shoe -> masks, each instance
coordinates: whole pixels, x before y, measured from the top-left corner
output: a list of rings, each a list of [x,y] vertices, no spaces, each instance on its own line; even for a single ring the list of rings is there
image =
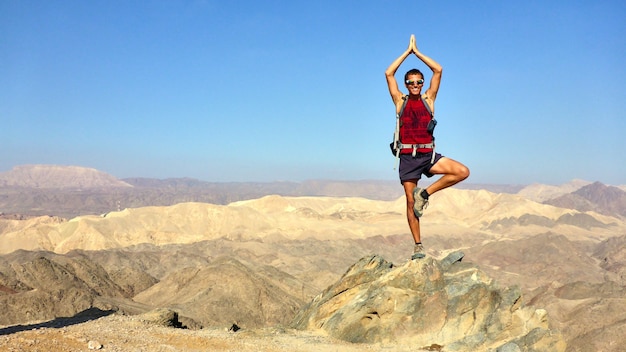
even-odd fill
[[[428,199],[424,199],[421,195],[421,192],[425,189],[416,187],[413,192],[414,202],[414,208],[413,206],[414,213],[416,217],[421,217],[423,214],[424,209],[426,209],[428,205]]]
[[[420,242],[419,244],[415,244],[414,248],[414,252],[412,256],[411,255],[411,260],[420,259],[424,258],[425,256],[425,250],[422,244]]]

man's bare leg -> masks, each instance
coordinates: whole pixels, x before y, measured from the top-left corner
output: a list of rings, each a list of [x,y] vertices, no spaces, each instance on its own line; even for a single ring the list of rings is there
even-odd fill
[[[417,180],[412,180],[410,181],[405,181],[403,184],[405,192],[407,203],[407,218],[410,229],[415,243],[411,260],[420,259],[425,257],[425,251],[423,246],[421,243],[420,226],[419,217],[416,216],[414,212],[414,205],[415,201],[413,195],[413,193],[416,188],[417,184]]]
[[[430,173],[438,175],[444,175],[425,189],[429,195],[431,195],[436,192],[454,185],[466,179],[470,173],[468,168],[464,165],[450,158],[443,157],[431,168]]]
[[[404,181],[403,184],[406,198],[407,210],[407,218],[409,227],[415,242],[416,243],[421,243],[420,228],[419,218],[415,216],[413,208],[414,204],[413,192],[417,185],[417,180]]]
[[[443,175],[435,182],[425,189],[429,196],[436,192],[449,187],[462,181],[469,176],[469,169],[464,165],[452,159],[443,157],[430,170],[431,174]],[[421,234],[419,217],[416,216],[414,206],[415,205],[414,192],[417,187],[417,180],[410,180],[403,183],[407,205],[407,218],[410,229],[416,245],[412,259],[424,257],[423,248],[421,245]],[[426,199],[429,197],[425,195]]]

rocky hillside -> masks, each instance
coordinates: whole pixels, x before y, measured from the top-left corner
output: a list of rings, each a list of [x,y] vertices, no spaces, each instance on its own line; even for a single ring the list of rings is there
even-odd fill
[[[172,309],[158,309],[126,318],[107,310],[89,308],[70,319],[57,319],[52,322],[19,327],[0,328],[0,335],[11,334],[0,339],[4,347],[25,350],[34,346],[41,349],[51,340],[56,341],[49,348],[68,350],[75,348],[103,349],[115,351],[136,350],[144,351],[164,349],[179,351],[215,349],[226,346],[238,351],[373,351],[382,350],[405,351],[510,351],[527,350],[565,352],[566,344],[559,332],[551,329],[546,311],[526,306],[518,288],[502,288],[474,265],[461,263],[463,253],[454,252],[439,262],[430,258],[419,261],[410,261],[397,266],[376,255],[363,257],[353,265],[333,284],[300,309],[290,324],[297,330],[281,327],[253,329],[240,327],[237,323],[230,325],[230,333],[225,334],[211,329],[188,331],[174,328],[187,326]],[[225,300],[213,303],[226,315],[232,310],[244,311],[257,308],[230,304],[225,296]],[[280,312],[268,312],[270,316],[284,320]],[[30,339],[32,328],[39,329],[35,340]],[[134,332],[140,332],[141,339],[136,339]],[[229,276],[232,272],[225,271],[222,275]],[[258,302],[253,297],[246,302]],[[234,290],[232,296],[241,296]],[[216,287],[225,286],[217,281]],[[197,302],[196,309],[203,306]],[[306,334],[297,331],[307,330]]]
[[[374,255],[392,259],[393,267],[400,270],[416,269],[406,259],[411,247],[405,234],[354,239],[317,240],[313,238],[293,240],[275,237],[258,240],[217,239],[184,245],[178,244],[159,246],[142,244],[118,249],[94,251],[73,251],[63,255],[46,252],[17,251],[0,257],[0,307],[7,331],[15,331],[16,327],[36,321],[54,323],[60,317],[83,317],[81,310],[96,308],[104,312],[133,315],[159,308],[169,308],[179,313],[182,324],[191,328],[225,329],[236,323],[245,330],[286,326],[295,319],[297,312],[317,296],[346,281],[346,271],[361,259]],[[544,234],[525,239],[494,241],[487,246],[479,243],[466,247],[459,278],[465,277],[468,284],[479,285],[492,281],[504,290],[520,287],[521,301],[531,309],[546,309],[549,329],[561,332],[571,351],[620,351],[618,342],[626,338],[623,332],[626,316],[622,307],[626,304],[625,237],[615,237],[596,243],[572,241],[563,236]],[[439,263],[464,240],[454,236],[432,235],[426,240],[429,256]],[[439,297],[421,293],[424,286],[412,293],[416,298]],[[476,272],[476,282],[464,275]],[[471,285],[460,291],[474,292]],[[444,278],[454,272],[443,270]],[[112,318],[115,323],[133,325]],[[272,340],[277,337],[270,333],[267,338]],[[432,344],[443,344],[439,338]]]

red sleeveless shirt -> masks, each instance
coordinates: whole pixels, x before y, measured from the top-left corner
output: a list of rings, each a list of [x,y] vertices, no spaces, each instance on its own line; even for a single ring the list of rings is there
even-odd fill
[[[420,97],[417,98],[408,100],[400,120],[400,141],[404,144],[429,144],[433,142],[433,136],[426,130],[431,119],[431,116]],[[416,152],[424,153],[431,152],[433,148],[419,148]],[[409,148],[401,149],[401,154],[409,154],[413,152],[413,150]]]

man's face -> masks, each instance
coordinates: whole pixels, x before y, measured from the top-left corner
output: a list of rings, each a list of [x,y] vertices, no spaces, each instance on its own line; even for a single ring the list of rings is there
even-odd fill
[[[423,86],[424,81],[422,77],[420,75],[416,74],[411,74],[413,75],[409,75],[405,83],[410,95],[419,95]]]

